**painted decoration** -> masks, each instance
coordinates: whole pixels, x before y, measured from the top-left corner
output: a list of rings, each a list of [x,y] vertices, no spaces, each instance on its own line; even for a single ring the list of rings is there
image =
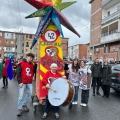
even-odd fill
[[[39,93],[41,97],[44,97],[45,96],[47,92],[46,89],[43,88],[41,84],[42,84],[41,81],[46,72],[50,69],[50,65],[53,63],[56,63],[58,66],[58,70],[63,76],[64,72],[64,67],[62,51],[61,40],[60,34],[56,27],[53,23],[51,23],[42,35],[40,39],[40,51],[39,49],[40,53],[39,51],[40,55],[40,72],[39,70],[40,74],[40,86],[36,85],[37,87],[37,94],[39,97]]]

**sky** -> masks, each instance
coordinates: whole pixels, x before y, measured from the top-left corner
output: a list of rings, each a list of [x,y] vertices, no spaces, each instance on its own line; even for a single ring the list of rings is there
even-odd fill
[[[0,3],[0,30],[5,30],[14,32],[18,32],[19,31],[27,33],[35,34],[38,24],[38,18],[33,18],[25,19],[25,17],[36,11],[36,9],[23,0],[3,0],[2,3],[1,5]],[[77,3],[74,4],[63,10],[62,11],[62,12],[75,29],[76,29],[81,36],[80,38],[76,35],[64,27],[62,25],[63,32],[65,37],[68,38],[69,38],[69,46],[75,45],[78,44],[82,44],[89,43],[90,37],[90,17],[91,7],[89,3],[90,0],[77,0]],[[61,2],[67,2],[68,0],[64,0]],[[69,0],[70,1],[72,0]]]

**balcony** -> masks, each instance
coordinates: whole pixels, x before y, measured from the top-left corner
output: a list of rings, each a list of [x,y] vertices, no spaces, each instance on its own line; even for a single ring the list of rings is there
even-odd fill
[[[101,44],[109,43],[112,42],[119,41],[120,39],[120,33],[115,33],[110,35],[109,35],[101,38]]]
[[[107,9],[116,4],[119,2],[120,2],[119,0],[102,0],[102,7],[105,9]]]
[[[102,25],[103,25],[107,23],[117,19],[120,18],[120,10],[116,12],[107,17],[102,20]]]

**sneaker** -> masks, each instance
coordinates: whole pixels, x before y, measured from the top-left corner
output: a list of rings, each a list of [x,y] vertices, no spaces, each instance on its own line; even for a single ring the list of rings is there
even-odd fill
[[[83,106],[83,103],[79,104],[82,106]]]
[[[95,96],[94,92],[93,95],[94,96]]]
[[[5,87],[6,86],[1,87],[4,89]]]
[[[42,117],[42,119],[48,118],[47,117],[47,113],[45,111]]]
[[[77,105],[77,100],[76,102],[73,103]]]
[[[24,104],[22,108],[23,110],[24,111],[29,112],[29,110],[27,106],[25,105]]]
[[[18,109],[17,116],[21,116],[22,114],[22,109]]]
[[[55,118],[58,119],[59,119],[59,114],[57,113],[55,113]]]
[[[88,106],[86,105],[88,104],[83,104],[84,107]]]
[[[72,102],[73,106],[75,103],[76,102]]]
[[[97,95],[101,96],[101,94],[99,92],[95,94],[97,94]]]

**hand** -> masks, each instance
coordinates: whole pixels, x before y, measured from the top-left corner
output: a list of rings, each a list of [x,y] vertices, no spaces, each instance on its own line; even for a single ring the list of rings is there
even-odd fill
[[[23,85],[23,83],[20,83],[19,86],[21,89]]]
[[[66,76],[63,76],[61,77],[66,79]]]
[[[47,83],[46,88],[48,88],[49,90],[50,86],[49,83],[48,85]]]

